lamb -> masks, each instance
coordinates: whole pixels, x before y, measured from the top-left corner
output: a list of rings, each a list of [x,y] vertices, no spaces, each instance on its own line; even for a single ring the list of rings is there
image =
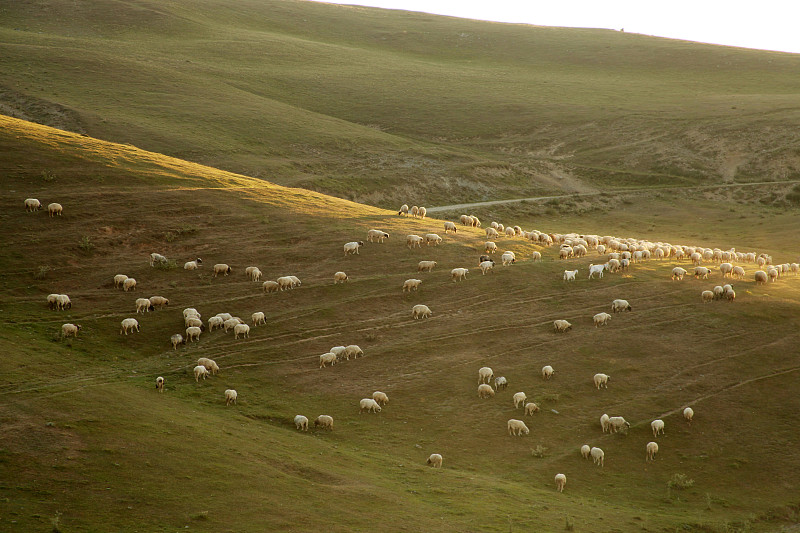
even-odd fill
[[[678,280],[683,280],[684,277],[687,272],[686,270],[680,267],[676,267],[672,269],[672,279],[673,281]]]
[[[540,252],[538,251],[534,251],[532,254],[532,262],[540,261],[541,263],[542,259],[542,256]]]
[[[520,407],[524,407],[527,397],[525,393],[523,392],[518,392],[513,395],[513,400],[515,409]]]
[[[268,281],[263,282],[262,287],[263,291],[266,293],[274,292],[278,292],[279,290],[279,284],[275,281],[268,280]]]
[[[500,376],[496,378],[494,384],[495,390],[500,390],[500,389],[504,390],[508,387],[508,383],[507,379],[503,376]]]
[[[133,332],[134,328],[139,333],[139,325],[137,320],[133,318],[127,318],[121,321],[121,329],[120,334],[124,334],[127,335],[129,331]]]
[[[380,406],[385,406],[389,401],[388,396],[386,393],[379,391],[375,391],[372,395],[372,399]]]
[[[168,264],[168,259],[164,256],[158,253],[150,253],[149,262],[150,266],[153,267],[157,264]]]
[[[419,218],[424,219],[426,215],[427,211],[425,207],[420,206],[418,209],[417,216],[418,214]]]
[[[224,393],[226,404],[228,407],[231,403],[236,404],[237,398],[238,398],[238,394],[236,390],[232,389],[227,389]]]
[[[359,255],[359,248],[364,245],[364,241],[349,242],[344,245],[344,253],[345,257],[354,254]]]
[[[403,285],[402,290],[404,292],[417,291],[419,287],[422,282],[422,280],[412,278],[405,281]]]
[[[162,308],[169,305],[169,301],[168,299],[161,296],[153,296],[149,298],[150,301],[152,306],[157,306],[160,308]]]
[[[409,207],[407,204],[403,204],[398,212],[398,215],[408,216],[409,211]]]
[[[650,442],[646,445],[646,449],[647,455],[646,460],[647,462],[654,461],[654,458],[659,448],[657,442]]]
[[[418,264],[418,272],[428,272],[432,271],[435,266],[437,265],[437,261],[420,261]]]
[[[444,230],[445,234],[446,234],[451,231],[453,233],[457,233],[457,229],[456,225],[452,222],[448,221],[444,221]]]
[[[377,229],[368,229],[367,240],[369,242],[374,242],[383,243],[385,239],[389,238],[389,234]]]
[[[170,337],[170,340],[174,350],[177,350],[177,346],[180,344],[185,344],[185,340],[181,334],[175,334]]]
[[[616,417],[610,417],[608,421],[610,429],[612,433],[623,432],[627,433],[627,429],[631,425],[622,417]]]
[[[195,340],[199,341],[200,336],[202,332],[201,328],[197,327],[188,327],[185,331],[187,338],[189,342],[193,342]]]
[[[478,372],[479,376],[479,384],[487,383],[486,384],[490,383],[493,377],[493,370],[489,367],[481,367]]]
[[[217,316],[215,316],[208,319],[208,327],[209,331],[213,331],[215,329],[224,327],[224,318]]]
[[[197,365],[203,366],[213,375],[217,375],[219,371],[219,367],[215,361],[208,358],[202,357],[197,360]]]
[[[333,430],[333,418],[328,415],[319,415],[315,420],[314,425],[315,429],[318,426],[331,431]]]
[[[250,266],[245,269],[245,274],[250,280],[256,282],[261,280],[262,273],[258,267]]]
[[[595,265],[590,263],[589,268],[589,279],[593,279],[594,275],[597,274],[599,279],[603,277],[603,273],[605,269],[605,265],[603,264]]]
[[[591,447],[590,454],[594,463],[594,464],[598,465],[602,467],[604,466],[604,454],[603,450],[598,447]]]
[[[370,398],[365,398],[360,401],[360,413],[362,413],[366,410],[368,412],[381,412],[381,407],[374,399]]]
[[[135,290],[137,283],[135,279],[130,277],[126,279],[125,279],[123,283],[123,290],[126,292],[133,290]]]
[[[542,368],[542,375],[543,379],[548,380],[553,376],[554,370],[552,366],[548,365],[547,365]]]
[[[736,295],[735,291],[731,288],[729,288],[724,290],[723,297],[725,298],[730,302],[734,301],[736,296]]]
[[[348,282],[349,278],[345,272],[339,271],[334,274],[334,284],[343,283]]]
[[[664,425],[665,427],[664,421],[660,419],[656,419],[651,422],[651,428],[653,432],[654,437],[657,437],[659,434],[664,435]]]
[[[228,276],[232,271],[230,266],[226,264],[215,264],[213,268],[213,276],[211,277],[216,277],[220,274],[224,274],[224,276]]]
[[[603,432],[604,433],[611,430],[610,429],[610,424],[609,422],[610,418],[607,414],[603,414],[600,418],[601,427]]]
[[[571,323],[565,320],[556,320],[552,323],[554,324],[554,329],[556,333],[563,333],[570,330],[572,327]]]
[[[70,323],[66,323],[62,325],[62,338],[67,337],[71,335],[77,338],[78,331],[82,330],[82,325],[77,325]]]
[[[535,412],[539,412],[539,407],[536,403],[532,402],[527,402],[529,403],[525,403],[524,410],[524,414],[527,416],[532,416]]]
[[[596,328],[602,325],[607,325],[608,321],[609,321],[611,317],[610,313],[602,312],[593,316],[593,322]]]
[[[41,202],[37,199],[29,198],[24,201],[25,208],[26,212],[30,212],[37,211],[41,208]]]
[[[606,374],[602,373],[598,373],[593,376],[594,383],[597,389],[603,388],[607,388],[607,382],[610,377]]]
[[[114,287],[119,289],[128,278],[128,276],[123,274],[118,274],[113,277],[114,283]]]
[[[486,399],[494,397],[495,393],[494,389],[490,385],[486,384],[480,384],[478,387],[478,397],[481,399]]]
[[[507,427],[509,436],[520,436],[523,434],[528,435],[530,431],[526,425],[522,420],[513,419],[509,419],[507,423]]]
[[[495,263],[491,260],[485,260],[487,261],[483,261],[479,264],[480,270],[481,268],[482,275],[485,275],[486,273],[491,271],[493,274],[493,267]]]
[[[196,382],[199,382],[200,377],[201,377],[205,380],[208,373],[207,368],[201,365],[198,365],[194,367],[193,371]]]
[[[706,267],[705,267],[697,266],[699,267],[695,267],[694,274],[695,278],[698,279],[707,279],[710,274],[710,270]]]
[[[485,253],[492,254],[497,252],[498,249],[497,244],[491,241],[487,241],[486,243],[485,241]]]
[[[256,312],[251,315],[251,319],[253,324],[253,326],[262,325],[266,325],[266,321],[264,312]]]
[[[325,368],[329,364],[332,366],[336,364],[337,360],[336,354],[330,352],[320,355],[319,360],[319,368]]]
[[[441,468],[443,459],[441,455],[436,453],[432,454],[431,454],[427,460],[426,464],[430,465],[434,468]]]
[[[57,203],[50,203],[48,206],[48,215],[51,217],[57,216],[61,216],[63,211],[63,208],[61,204]]]
[[[564,271],[563,276],[563,281],[575,281],[578,271],[577,269],[573,271]]]
[[[566,484],[566,477],[563,473],[560,473],[556,474],[555,479],[556,487],[558,492],[563,492],[563,490]]]
[[[406,244],[409,249],[417,248],[421,248],[421,245],[424,240],[421,236],[414,234],[407,235],[407,240]]]
[[[412,316],[415,320],[421,318],[428,318],[432,313],[428,306],[421,304],[416,304],[412,309]]]
[[[757,285],[763,284],[767,283],[768,277],[767,278],[767,273],[761,270],[759,270],[755,272],[754,278]]]
[[[506,266],[512,264],[516,262],[515,255],[513,252],[507,251],[501,255],[502,266]]]
[[[186,262],[184,265],[184,269],[189,271],[197,269],[202,262],[203,261],[199,258],[195,259],[196,260]]]
[[[451,278],[453,282],[462,281],[460,280],[465,280],[468,273],[468,268],[455,268],[451,270]]]
[[[714,292],[710,290],[703,290],[701,294],[701,298],[703,303],[708,303],[714,300]]]
[[[137,315],[140,311],[143,314],[149,311],[155,310],[149,299],[143,298],[138,298],[135,303],[136,303],[136,311]]]
[[[632,308],[628,301],[623,299],[615,299],[612,303],[612,312],[617,313],[617,312],[632,311]]]
[[[308,418],[302,415],[296,415],[294,418],[294,422],[297,430],[308,431]]]
[[[690,407],[686,407],[683,411],[683,415],[687,422],[691,423],[693,416],[694,413],[692,408]]]
[[[430,233],[425,235],[425,241],[428,246],[432,244],[437,247],[441,243],[443,239],[437,234],[433,233]]]
[[[158,393],[163,393],[164,391],[165,380],[164,377],[160,376],[156,378],[156,389],[160,392]]]
[[[589,445],[583,445],[580,450],[581,454],[584,459],[588,459],[590,455],[590,449]]]

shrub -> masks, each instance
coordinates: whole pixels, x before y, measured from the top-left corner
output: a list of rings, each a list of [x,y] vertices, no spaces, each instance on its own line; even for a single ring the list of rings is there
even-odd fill
[[[84,235],[81,239],[78,245],[79,249],[86,253],[90,253],[94,249],[94,245],[91,241],[89,236]]]
[[[667,483],[668,488],[671,489],[681,490],[689,488],[694,485],[694,480],[688,478],[686,475],[677,473],[675,473]]]

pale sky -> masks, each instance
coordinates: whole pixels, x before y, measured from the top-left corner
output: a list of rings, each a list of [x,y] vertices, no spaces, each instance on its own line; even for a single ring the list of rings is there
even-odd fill
[[[335,2],[328,3],[369,6],[446,15],[457,17],[548,26],[606,28],[641,34],[741,47],[800,53],[800,0],[598,0],[358,0]]]

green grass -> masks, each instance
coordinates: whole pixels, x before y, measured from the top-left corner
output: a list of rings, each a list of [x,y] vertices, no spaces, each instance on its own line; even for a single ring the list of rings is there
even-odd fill
[[[481,277],[476,265],[485,238],[482,230],[462,228],[437,248],[410,251],[403,244],[407,233],[443,232],[441,219],[417,220],[308,191],[287,188],[144,151],[0,117],[0,150],[9,171],[0,203],[3,224],[1,345],[4,357],[0,402],[0,505],[3,531],[32,531],[58,527],[64,531],[255,531],[274,530],[499,531],[516,530],[595,530],[600,522],[623,530],[770,531],[797,523],[799,456],[791,452],[798,424],[797,341],[800,280],[791,276],[766,286],[736,280],[737,302],[701,304],[699,293],[720,280],[670,282],[671,261],[644,263],[598,282],[585,280],[587,265],[598,257],[559,262],[554,248],[542,249],[519,239],[498,239],[499,247],[516,251],[519,262]],[[690,195],[675,199],[639,194],[605,199],[614,207],[581,214],[565,203],[546,216],[527,205],[498,217],[482,213],[484,227],[493,219],[551,232],[588,232],[770,252],[778,262],[796,261],[796,210],[726,203]],[[255,311],[265,311],[269,325],[253,328],[247,341],[217,331],[173,352],[168,337],[183,330],[182,308],[196,307],[207,318],[225,310],[246,319]],[[521,439],[506,436],[506,419],[521,416],[510,400],[519,389],[542,406],[528,422],[532,434]],[[304,282],[296,290],[266,295],[243,275],[248,265],[259,265],[267,280],[294,273]],[[120,336],[119,321],[134,314],[134,299],[158,294],[170,298],[169,307],[138,317],[142,333]],[[476,373],[485,364],[511,383],[491,401],[477,400]],[[317,357],[333,345],[359,343],[366,356],[319,370]],[[608,326],[595,330],[590,318],[620,296],[631,301],[635,312],[614,316]],[[291,419],[297,414],[334,416],[335,431],[296,432]],[[342,243],[361,238],[374,226],[391,234],[385,245],[367,243],[358,256],[343,257]],[[633,425],[628,436],[602,435],[597,419],[604,412],[624,415]],[[179,264],[199,256],[205,263],[198,271],[150,268],[147,256],[155,250]],[[379,415],[358,415],[357,402],[375,390],[385,390],[391,401]],[[64,204],[63,218],[23,211],[27,196]],[[216,359],[222,373],[197,384],[190,372],[199,356]],[[666,420],[656,463],[644,462],[653,418]],[[67,292],[74,303],[70,312],[48,311],[44,300],[50,292]],[[605,449],[604,469],[583,460],[578,451],[585,442]],[[135,294],[113,288],[112,277],[122,272],[139,280]],[[427,303],[435,315],[424,322],[411,320],[410,307]],[[419,293],[402,295],[401,283],[412,276],[424,279]],[[551,332],[555,318],[570,319],[575,329],[562,337]],[[466,282],[450,283],[448,270],[459,265],[471,268]],[[83,325],[78,339],[59,339],[65,321]],[[608,390],[596,391],[591,375],[602,370],[611,376]],[[232,276],[211,278],[211,267],[219,261],[233,266]],[[432,273],[417,274],[416,262],[430,258],[440,263]],[[569,478],[564,494],[556,494],[552,477],[561,471]],[[667,488],[679,473],[695,482],[681,491]],[[445,456],[441,471],[424,467],[433,451]],[[223,391],[237,388],[239,405],[224,407]],[[679,415],[685,404],[693,405],[696,420],[688,426]],[[565,286],[560,272],[578,267],[578,281]],[[553,364],[557,375],[545,383],[539,374],[542,365]],[[95,247],[88,256],[77,245],[84,234]],[[348,284],[332,285],[337,269],[349,273]],[[153,380],[165,376],[167,392],[158,395]],[[31,275],[44,264],[52,268],[42,280]],[[542,264],[527,261],[537,248],[545,255]],[[42,168],[59,178],[43,182]]]

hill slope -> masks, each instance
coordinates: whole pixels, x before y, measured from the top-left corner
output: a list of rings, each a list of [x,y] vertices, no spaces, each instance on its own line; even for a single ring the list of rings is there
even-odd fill
[[[294,1],[262,0],[83,2],[52,0],[38,3],[16,2],[4,7],[0,30],[0,66],[6,74],[0,93],[0,112],[289,185],[309,188],[384,207],[406,202],[428,205],[634,186],[795,179],[799,176],[798,139],[800,81],[786,74],[800,69],[800,56],[705,45],[602,30],[565,29],[479,22],[419,14]]]

